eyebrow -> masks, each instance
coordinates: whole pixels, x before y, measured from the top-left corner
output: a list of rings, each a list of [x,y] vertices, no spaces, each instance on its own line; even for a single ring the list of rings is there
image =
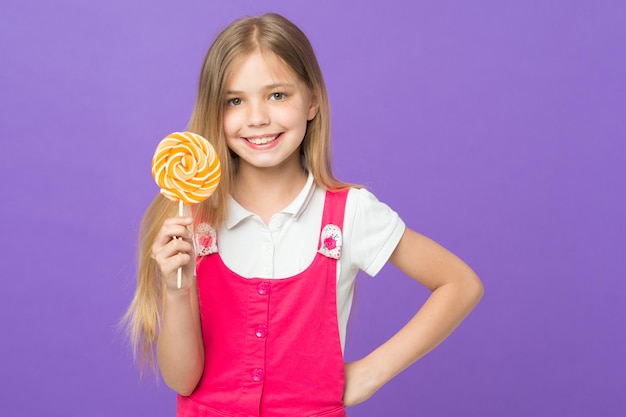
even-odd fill
[[[262,88],[265,90],[271,90],[281,88],[292,89],[296,87],[292,84],[288,83],[277,83],[273,84],[267,85]],[[227,90],[225,95],[239,95],[243,93],[243,91],[233,90]]]

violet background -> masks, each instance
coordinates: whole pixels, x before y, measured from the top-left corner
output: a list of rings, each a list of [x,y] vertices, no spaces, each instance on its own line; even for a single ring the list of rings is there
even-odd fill
[[[467,261],[481,277],[487,291],[481,304],[445,343],[384,387],[366,403],[348,410],[351,417],[404,416],[622,416],[626,411],[625,308],[625,144],[626,5],[617,1],[405,1],[383,2],[343,1],[106,1],[3,0],[0,11],[0,164],[2,233],[0,303],[0,416],[174,416],[174,394],[149,375],[140,380],[127,343],[116,325],[133,295],[136,234],[141,215],[157,190],[150,175],[150,159],[158,140],[172,131],[184,129],[192,108],[201,61],[215,34],[235,18],[274,10],[295,21],[310,37],[324,71],[332,103],[335,171],[344,180],[362,183],[401,215],[409,226],[437,240]],[[411,317],[428,293],[392,267],[386,267],[376,279],[359,278],[357,305],[349,329],[347,359],[357,359],[385,340]]]

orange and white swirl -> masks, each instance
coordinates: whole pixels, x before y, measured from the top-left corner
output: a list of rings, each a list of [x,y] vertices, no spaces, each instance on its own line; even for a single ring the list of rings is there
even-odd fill
[[[212,145],[202,136],[189,132],[175,132],[165,137],[158,145],[152,161],[152,176],[161,189],[161,193],[170,200],[181,201],[186,204],[195,204],[205,200],[212,195],[219,183],[221,172],[219,159]]]

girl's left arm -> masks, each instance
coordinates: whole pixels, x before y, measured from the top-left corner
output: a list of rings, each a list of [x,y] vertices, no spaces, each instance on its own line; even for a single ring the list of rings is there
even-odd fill
[[[346,384],[344,392],[344,405],[349,406],[357,404],[367,399],[392,378],[440,344],[462,321],[471,311],[483,295],[483,288],[479,279],[469,266],[453,254],[435,242],[407,228],[404,234],[390,258],[390,262],[411,277],[433,292],[411,320],[399,331],[386,342],[364,358],[358,361],[346,364]]]

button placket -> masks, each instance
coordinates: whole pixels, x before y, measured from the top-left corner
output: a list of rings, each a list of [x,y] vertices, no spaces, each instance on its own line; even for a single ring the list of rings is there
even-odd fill
[[[268,321],[269,296],[271,289],[271,283],[268,281],[259,281],[252,283],[251,290],[252,290],[249,307],[248,319],[250,325],[246,339],[246,347],[247,355],[246,366],[249,377],[249,383],[262,388],[266,373],[265,368],[266,362],[266,345],[268,330],[267,319]]]

